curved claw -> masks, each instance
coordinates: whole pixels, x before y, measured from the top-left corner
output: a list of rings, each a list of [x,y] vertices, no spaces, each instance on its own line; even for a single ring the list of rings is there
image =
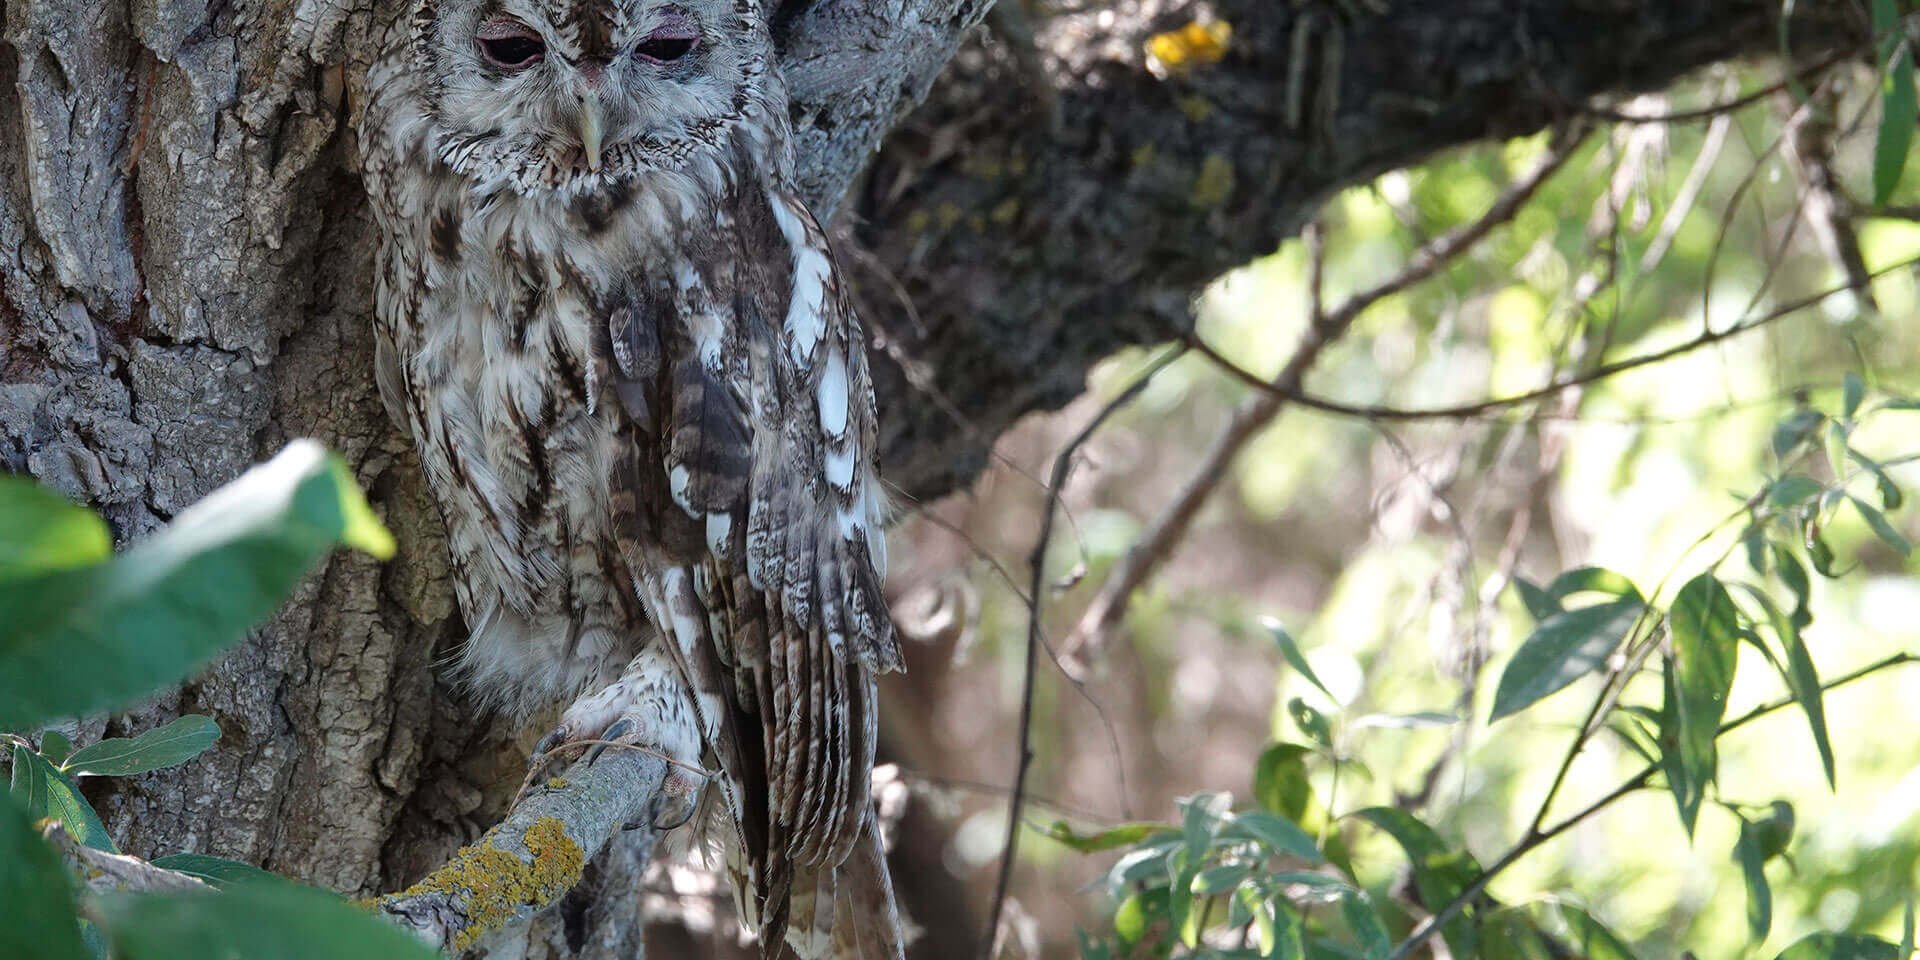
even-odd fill
[[[634,723],[628,718],[622,717],[609,726],[599,735],[598,739],[604,741],[617,741],[634,729]],[[590,767],[607,748],[607,743],[600,743],[590,746],[581,759]]]
[[[663,833],[676,829],[684,825],[692,819],[698,807],[697,794],[683,797],[672,797],[662,794],[656,796],[651,804],[650,819],[653,830]],[[677,809],[677,816],[670,822],[662,822],[662,811],[663,801],[679,801],[673,804]]]

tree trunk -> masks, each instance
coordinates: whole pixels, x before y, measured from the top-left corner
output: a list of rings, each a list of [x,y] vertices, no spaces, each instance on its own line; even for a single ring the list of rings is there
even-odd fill
[[[282,614],[201,678],[125,717],[86,724],[86,737],[141,729],[180,712],[212,714],[225,732],[215,751],[175,771],[89,787],[118,842],[142,856],[190,849],[240,859],[352,895],[394,890],[419,876],[498,817],[522,772],[526,740],[475,713],[435,670],[461,639],[439,525],[415,460],[375,397],[369,335],[371,222],[355,170],[352,117],[374,38],[403,5],[399,0],[0,0],[0,74],[0,232],[0,448],[0,463],[102,509],[123,541],[138,537],[295,436],[316,436],[345,454],[401,542],[400,556],[385,565],[342,554],[306,582]],[[1308,85],[1339,80],[1324,116],[1291,127],[1289,53],[1300,12],[1277,0],[1114,0],[1041,21],[1024,41],[1016,19],[968,47],[925,106],[899,123],[877,164],[860,173],[876,145],[933,83],[990,0],[799,0],[779,20],[806,191],[864,253],[847,256],[875,329],[889,479],[922,501],[967,484],[993,438],[1024,412],[1061,405],[1080,391],[1087,367],[1119,347],[1181,336],[1197,289],[1222,271],[1275,248],[1332,190],[1459,143],[1536,131],[1603,93],[1657,86],[1703,63],[1778,49],[1778,0],[1399,0],[1394,14],[1351,22],[1329,8],[1309,13],[1345,51],[1298,73]],[[491,945],[496,956],[633,956],[639,863],[615,853],[560,910]],[[1234,27],[1222,59],[1173,71],[1150,69],[1141,51],[1148,37],[1205,13]],[[1844,4],[1800,4],[1793,51],[1808,58],[1863,30]],[[924,956],[969,949],[943,928]],[[949,922],[964,911],[908,903],[908,910]],[[917,857],[937,858],[937,844],[914,843]]]

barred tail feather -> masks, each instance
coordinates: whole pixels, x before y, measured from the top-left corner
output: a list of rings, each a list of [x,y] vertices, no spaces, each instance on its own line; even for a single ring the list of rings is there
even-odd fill
[[[904,947],[898,913],[880,838],[870,808],[859,839],[849,857],[836,868],[804,871],[796,878],[786,942],[801,960],[904,960]]]

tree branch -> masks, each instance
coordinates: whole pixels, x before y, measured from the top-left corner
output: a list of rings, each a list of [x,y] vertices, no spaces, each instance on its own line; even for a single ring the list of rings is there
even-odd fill
[[[649,850],[657,838],[648,821],[653,801],[663,782],[667,763],[649,752],[610,749],[589,761],[576,762],[565,774],[535,785],[494,828],[455,854],[446,864],[404,891],[379,898],[374,907],[437,947],[458,954],[488,935],[557,902],[580,881],[584,867],[628,823],[640,823],[642,845]]]

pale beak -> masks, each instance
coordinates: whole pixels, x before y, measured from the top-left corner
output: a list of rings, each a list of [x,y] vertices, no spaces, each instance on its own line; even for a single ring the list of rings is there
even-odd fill
[[[590,94],[583,99],[580,118],[580,133],[587,166],[590,172],[598,173],[602,166],[603,127],[600,109],[596,97]]]

